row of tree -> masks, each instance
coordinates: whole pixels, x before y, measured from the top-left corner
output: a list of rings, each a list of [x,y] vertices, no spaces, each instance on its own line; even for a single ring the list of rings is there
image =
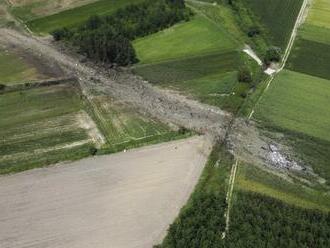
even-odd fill
[[[309,248],[325,248],[330,247],[330,214],[314,210],[309,210],[289,205],[282,202],[276,199],[268,197],[255,193],[241,192],[237,192],[235,204],[232,208],[231,216],[230,231],[226,239],[225,247],[231,248],[248,247],[262,248],[266,247]]]
[[[79,52],[85,55],[90,59],[100,62],[122,65],[127,65],[137,62],[136,54],[132,45],[131,41],[138,37],[142,37],[154,33],[171,26],[180,21],[189,20],[191,13],[186,7],[183,0],[147,0],[138,4],[133,4],[121,9],[117,10],[113,15],[104,17],[96,16],[91,17],[84,23],[78,27],[69,29],[65,28],[59,29],[52,32],[53,37],[56,41],[63,40],[67,41],[77,48]]]

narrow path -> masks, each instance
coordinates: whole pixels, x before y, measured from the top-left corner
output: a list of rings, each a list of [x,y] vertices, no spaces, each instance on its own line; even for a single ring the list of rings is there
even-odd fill
[[[233,192],[236,176],[238,165],[239,162],[237,158],[236,160],[232,167],[230,176],[228,190],[226,198],[227,206],[226,213],[225,211],[226,225],[225,230],[222,234],[222,239],[224,239],[229,231],[230,219],[230,211],[232,199]]]

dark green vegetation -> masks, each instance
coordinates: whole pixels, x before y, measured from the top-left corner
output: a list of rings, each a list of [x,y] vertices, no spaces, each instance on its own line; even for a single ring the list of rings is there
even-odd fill
[[[168,27],[178,22],[189,18],[190,13],[185,7],[182,0],[171,1],[169,0],[148,0],[142,3],[134,5],[130,5],[122,9],[118,10],[112,15],[101,18],[97,16],[91,18],[85,23],[77,28],[71,29],[64,28],[56,30],[52,33],[55,40],[64,40],[68,41],[74,46],[78,48],[79,52],[87,56],[87,58],[100,62],[113,63],[120,65],[127,65],[137,62],[135,52],[130,40],[150,34]]]
[[[79,7],[71,9],[52,15],[34,19],[25,14],[26,12],[26,7],[18,8],[13,9],[13,13],[24,21],[26,21],[29,28],[34,32],[42,34],[49,33],[56,29],[67,27],[73,27],[81,25],[84,22],[90,17],[94,15],[104,16],[113,14],[117,10],[133,3],[143,2],[141,0],[103,0],[92,3]]]
[[[276,46],[281,47],[283,50],[287,44],[289,39],[297,17],[302,5],[303,0],[245,0],[247,6],[251,8],[251,9],[255,15],[263,25],[267,33],[270,37],[271,43]]]
[[[327,44],[310,40],[302,39],[298,39],[295,44],[294,48],[290,57],[288,63],[287,67],[291,70],[308,74],[315,76],[321,77],[326,79],[330,79],[329,60],[330,62],[330,44]]]
[[[312,210],[308,210],[292,206],[284,203],[278,200],[255,193],[238,191],[234,194],[235,199],[232,209],[230,230],[225,247],[258,247],[262,248],[267,247],[298,247],[300,248],[319,247],[325,248],[330,246],[330,214]]]
[[[190,247],[188,248],[213,247],[220,247],[222,233],[225,228],[225,221],[224,214],[226,206],[225,200],[230,170],[233,160],[232,156],[226,152],[224,147],[218,145],[213,149],[208,162],[197,186],[187,205],[182,209],[180,214],[176,221],[170,226],[168,234],[162,244],[157,247],[175,248]]]

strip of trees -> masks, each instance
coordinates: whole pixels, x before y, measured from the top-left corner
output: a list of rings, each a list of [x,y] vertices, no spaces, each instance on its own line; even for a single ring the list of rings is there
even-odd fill
[[[171,26],[181,21],[188,21],[192,13],[189,9],[185,7],[184,0],[147,0],[138,4],[133,4],[118,10],[112,15],[103,17],[97,16],[93,16],[80,26],[73,28],[64,28],[53,31],[52,35],[55,41],[63,40],[78,48],[78,52],[84,55],[88,58],[95,61],[123,66],[138,62],[135,51],[132,45],[132,40],[154,33]]]

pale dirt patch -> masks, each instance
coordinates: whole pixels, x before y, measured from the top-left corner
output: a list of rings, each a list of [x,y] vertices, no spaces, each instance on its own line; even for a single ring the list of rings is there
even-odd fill
[[[80,111],[77,115],[77,120],[78,126],[86,130],[88,134],[95,144],[99,147],[105,143],[106,141],[104,137],[97,127],[95,123],[88,114],[84,111]]]
[[[40,247],[55,248],[111,248],[149,248],[160,242],[165,235],[168,227],[179,213],[180,208],[184,205],[198,180],[210,150],[210,143],[200,136],[188,139],[146,147],[112,155],[91,158],[68,164],[33,170],[13,175],[0,177],[0,248]]]

